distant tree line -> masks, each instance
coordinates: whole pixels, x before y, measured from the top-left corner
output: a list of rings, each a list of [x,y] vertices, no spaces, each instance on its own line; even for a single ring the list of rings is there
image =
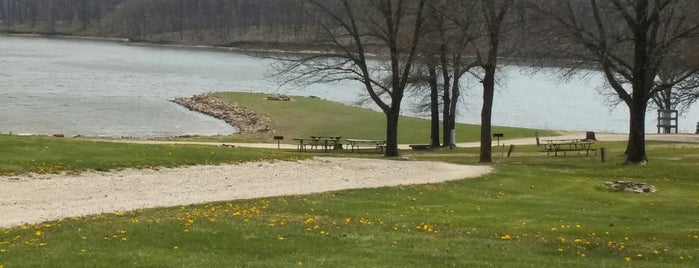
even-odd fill
[[[237,42],[290,42],[302,40],[309,31],[308,28],[312,23],[294,1],[280,0],[0,0],[0,30],[7,32],[28,32],[32,33],[90,35],[119,37],[142,41],[194,44],[224,45]]]

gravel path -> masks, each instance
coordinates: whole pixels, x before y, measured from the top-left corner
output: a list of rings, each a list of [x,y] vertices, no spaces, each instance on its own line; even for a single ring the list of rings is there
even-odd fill
[[[88,172],[78,175],[36,175],[0,177],[0,216],[0,227],[10,227],[28,223],[33,224],[70,217],[165,206],[174,206],[231,200],[315,193],[345,189],[364,188],[441,182],[481,176],[491,171],[491,167],[457,165],[438,162],[400,161],[369,159],[315,157],[311,160],[250,163],[235,165],[199,166],[153,170],[127,170],[112,172]]]

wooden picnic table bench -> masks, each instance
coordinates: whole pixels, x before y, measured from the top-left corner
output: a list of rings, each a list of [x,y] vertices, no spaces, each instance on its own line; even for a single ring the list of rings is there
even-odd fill
[[[296,149],[300,152],[305,152],[310,146],[312,150],[313,149],[318,149],[319,146],[325,154],[329,152],[333,149],[338,147],[337,146],[340,142],[340,136],[312,136],[309,138],[293,138],[292,140],[296,141]]]
[[[544,149],[547,153],[548,157],[553,151],[554,156],[558,156],[558,152],[562,152],[565,157],[567,152],[577,152],[578,156],[583,150],[587,156],[591,152],[597,153],[597,149],[592,147],[593,141],[576,139],[553,139],[549,140],[542,140],[544,143]]]
[[[331,144],[333,149],[342,149],[342,146],[340,142],[341,136],[311,136],[311,138],[316,139],[318,144],[318,145],[322,145],[319,143],[323,143],[325,147],[329,150]]]
[[[386,146],[386,142],[385,140],[381,140],[359,139],[346,139],[351,150],[351,152],[354,152],[356,148],[357,150],[361,147],[370,147],[377,150],[381,152],[383,152]]]
[[[297,151],[306,151],[308,146],[312,149],[316,149],[321,148],[323,152],[330,152],[334,148],[336,148],[336,144],[338,144],[340,137],[323,137],[313,136],[309,138],[292,138],[292,140],[296,141],[297,145]]]

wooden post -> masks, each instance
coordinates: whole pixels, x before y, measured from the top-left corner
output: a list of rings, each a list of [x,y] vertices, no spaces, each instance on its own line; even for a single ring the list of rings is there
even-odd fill
[[[604,163],[606,159],[605,160],[606,156],[606,149],[603,147],[600,148],[601,161]]]
[[[509,158],[514,150],[515,146],[516,145],[512,144],[509,147],[509,148],[507,156]]]

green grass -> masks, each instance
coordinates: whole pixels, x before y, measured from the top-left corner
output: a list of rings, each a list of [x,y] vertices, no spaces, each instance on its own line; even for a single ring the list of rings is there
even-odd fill
[[[347,138],[372,139],[385,139],[386,120],[384,114],[372,110],[314,98],[294,96],[292,101],[268,101],[265,94],[249,93],[226,92],[213,95],[227,101],[234,102],[257,112],[268,115],[273,119],[270,127],[276,133],[225,136],[214,138],[209,137],[199,138],[205,140],[217,139],[226,141],[271,142],[271,135],[282,135],[288,138],[297,137],[322,136],[333,136],[337,135]],[[398,142],[404,144],[428,144],[430,124],[429,120],[420,119],[409,117],[402,117],[399,122],[399,133]],[[533,137],[536,130],[543,135],[551,135],[555,133],[551,131],[494,126],[492,132],[503,132],[507,138]],[[480,137],[480,127],[476,125],[458,124],[456,130],[458,142],[465,142],[478,141]]]
[[[35,173],[77,172],[84,170],[109,170],[125,168],[139,168],[168,167],[188,165],[231,163],[256,160],[271,159],[289,159],[311,157],[293,153],[274,150],[262,150],[238,148],[227,148],[207,146],[177,145],[154,145],[120,144],[107,142],[85,141],[61,138],[45,137],[24,137],[8,135],[0,135],[0,175]]]
[[[622,166],[624,143],[598,143],[607,148],[609,161],[601,163],[598,157],[547,157],[536,146],[519,146],[511,158],[495,156],[495,172],[481,178],[428,185],[340,191],[322,194],[235,201],[182,207],[151,209],[70,219],[43,224],[0,230],[0,263],[8,267],[122,267],[474,267],[697,267],[699,255],[699,166],[699,148],[695,145],[649,142],[648,151],[652,163],[642,166]],[[476,163],[478,156],[476,147],[435,153],[406,151],[402,154],[413,159],[443,161],[457,163]],[[659,192],[648,195],[608,191],[600,187],[604,181],[629,180],[654,184]]]

